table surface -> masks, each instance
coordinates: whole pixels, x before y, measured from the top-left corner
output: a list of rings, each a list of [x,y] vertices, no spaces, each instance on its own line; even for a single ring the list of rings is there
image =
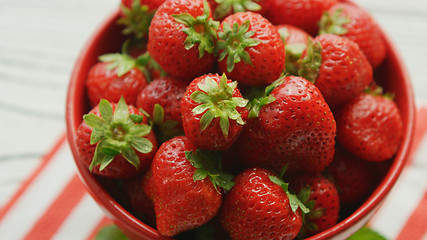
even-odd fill
[[[18,1],[0,0],[0,114],[1,118],[0,131],[0,208],[23,180],[40,162],[42,157],[65,131],[65,101],[67,86],[72,68],[81,48],[94,30],[118,5],[119,0],[75,0],[71,1],[59,0]],[[417,103],[427,102],[426,62],[427,48],[425,42],[427,38],[427,0],[392,1],[388,0],[353,0],[369,11],[395,43],[407,66],[413,85]]]

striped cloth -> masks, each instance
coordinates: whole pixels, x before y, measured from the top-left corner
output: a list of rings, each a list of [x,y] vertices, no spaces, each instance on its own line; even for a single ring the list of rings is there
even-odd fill
[[[64,134],[43,158],[39,165],[34,171],[16,190],[14,195],[0,209],[0,238],[9,240],[22,239],[35,240],[58,239],[62,240],[71,239],[92,239],[100,228],[110,222],[84,188],[76,173],[76,168]],[[427,128],[427,107],[423,107],[418,110],[416,132],[412,152],[407,166],[387,199],[368,225],[389,239],[406,240],[427,240],[427,138],[426,134]]]

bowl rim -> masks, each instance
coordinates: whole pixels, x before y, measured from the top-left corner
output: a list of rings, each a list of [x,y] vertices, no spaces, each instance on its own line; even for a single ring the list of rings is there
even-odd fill
[[[85,58],[89,53],[91,48],[95,47],[95,43],[100,41],[103,33],[116,22],[117,17],[120,15],[120,10],[116,9],[100,24],[92,34],[84,45],[74,65],[68,86],[66,101],[66,109],[65,114],[68,142],[78,170],[77,173],[90,194],[109,218],[123,230],[130,229],[130,233],[148,239],[171,239],[162,236],[154,229],[135,217],[125,209],[111,196],[107,192],[87,169],[83,164],[76,160],[78,158],[76,145],[74,139],[77,128],[81,121],[77,122],[75,109],[77,108],[74,100],[78,91],[78,75],[82,70],[85,63]],[[395,46],[385,32],[381,29],[382,34],[388,48],[393,54],[393,60],[399,65],[404,81],[404,93],[407,97],[407,108],[408,121],[404,128],[404,134],[401,145],[395,159],[399,159],[399,161],[394,160],[391,166],[385,177],[364,203],[349,216],[330,228],[309,238],[310,240],[319,239],[327,239],[335,236],[345,231],[376,210],[395,184],[407,162],[411,147],[415,128],[415,114],[416,110],[413,90],[407,68]],[[359,7],[358,5],[349,0],[345,0],[342,2],[349,2]]]

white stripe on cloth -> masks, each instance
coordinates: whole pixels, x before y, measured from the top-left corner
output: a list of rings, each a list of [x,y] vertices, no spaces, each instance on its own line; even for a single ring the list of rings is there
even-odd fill
[[[59,150],[51,160],[29,186],[22,196],[18,199],[5,216],[0,225],[0,235],[2,239],[15,240],[21,239],[27,234],[42,215],[51,205],[61,191],[75,174],[75,165],[71,158],[71,153],[67,144],[63,144]]]
[[[97,226],[99,222],[103,219],[104,215],[100,208],[87,192],[84,196],[79,203],[73,210],[58,230],[58,232],[53,236],[52,240],[64,240],[87,239],[92,232]]]
[[[423,197],[424,193],[427,188],[427,176],[426,172],[427,168],[427,161],[425,161],[425,156],[427,156],[427,136],[424,136],[421,143],[416,151],[414,155],[414,159],[411,165],[404,169],[399,179],[389,195],[379,210],[374,216],[370,223],[371,227],[376,230],[389,239],[395,239],[400,232],[412,213],[414,209]]]

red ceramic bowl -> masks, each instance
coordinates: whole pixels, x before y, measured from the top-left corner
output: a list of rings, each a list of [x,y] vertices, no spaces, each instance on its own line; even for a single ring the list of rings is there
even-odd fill
[[[367,200],[354,212],[333,227],[310,238],[311,239],[345,239],[364,226],[381,204],[392,188],[399,176],[407,160],[414,130],[415,112],[414,97],[409,76],[401,58],[389,38],[383,33],[387,48],[387,57],[385,61],[375,72],[375,78],[386,91],[395,93],[395,100],[401,112],[404,125],[404,135],[402,143],[386,175]],[[119,16],[119,10],[108,18],[93,35],[83,49],[76,63],[70,80],[67,99],[66,114],[68,140],[75,159],[77,160],[78,156],[75,143],[76,130],[82,120],[82,116],[90,110],[85,90],[85,81],[90,67],[94,65],[101,54],[119,51],[123,39],[120,33],[121,29],[116,25],[116,21]],[[103,188],[101,184],[80,161],[76,161],[79,175],[89,192],[110,219],[132,239],[168,239],[159,235],[157,231],[136,218],[123,207]]]

